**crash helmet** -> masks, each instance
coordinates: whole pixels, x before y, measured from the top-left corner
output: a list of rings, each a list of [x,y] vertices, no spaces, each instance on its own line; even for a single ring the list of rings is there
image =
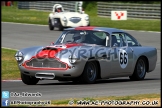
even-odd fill
[[[74,42],[81,43],[85,41],[85,35],[78,33],[77,33],[73,36]]]
[[[62,12],[63,10],[62,11],[62,7],[63,6],[60,5],[56,6],[56,12]]]

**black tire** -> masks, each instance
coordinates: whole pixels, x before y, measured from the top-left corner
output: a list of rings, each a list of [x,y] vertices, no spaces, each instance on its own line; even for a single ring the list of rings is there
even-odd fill
[[[79,77],[77,78],[75,78],[71,81],[75,84],[83,83],[81,81],[81,78]]]
[[[89,62],[86,63],[82,76],[81,77],[81,78],[84,84],[85,83],[91,84],[95,83],[97,78],[98,72],[97,64],[93,61]]]
[[[22,73],[21,74],[21,78],[24,84],[31,85],[36,85],[38,83],[39,79],[31,76],[26,75]]]
[[[62,25],[60,20],[60,24],[58,28],[60,30],[58,31],[63,31],[64,27]]]
[[[134,71],[133,75],[128,77],[131,79],[129,80],[136,80],[134,81],[143,80],[145,77],[147,68],[146,61],[144,57],[140,57],[137,61]]]
[[[50,17],[48,22],[49,24],[49,30],[54,30],[54,25],[53,27]]]
[[[90,21],[89,24],[86,26],[90,26]]]

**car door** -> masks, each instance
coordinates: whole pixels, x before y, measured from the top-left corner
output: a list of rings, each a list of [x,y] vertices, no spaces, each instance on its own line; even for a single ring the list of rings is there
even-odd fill
[[[100,66],[100,74],[101,78],[108,78],[111,72],[111,61],[110,63],[109,58],[108,54],[109,56],[110,46],[110,37],[108,33],[100,31],[95,31],[97,32],[93,32],[93,35],[97,37],[93,37],[91,40],[91,43],[96,43],[96,44],[101,46],[97,46],[99,47],[95,49],[95,55],[98,59]]]
[[[131,73],[133,61],[133,51],[132,49],[128,47],[126,37],[125,39],[125,34],[123,33],[115,33],[111,35],[112,38],[111,42],[112,40],[111,45],[111,50],[110,54],[111,60],[111,67],[112,71],[111,75],[114,76],[120,76],[129,75]]]

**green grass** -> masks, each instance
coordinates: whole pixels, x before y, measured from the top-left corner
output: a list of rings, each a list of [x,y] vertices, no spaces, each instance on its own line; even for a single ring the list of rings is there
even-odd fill
[[[2,80],[11,80],[20,78],[20,72],[18,68],[17,63],[14,57],[14,56],[16,52],[15,50],[12,50],[1,48],[1,53],[2,51],[1,56],[1,64],[2,62],[1,67],[1,76]]]
[[[154,31],[160,31],[160,18],[159,20],[155,20],[139,19],[132,19],[117,21],[111,20],[110,18],[106,17],[98,17],[97,14],[97,9],[98,8],[94,7],[91,9],[87,8],[85,11],[90,17],[90,22],[91,26],[97,26],[108,27],[112,27],[121,29],[136,30]],[[48,23],[48,16],[50,12],[46,12],[33,10],[17,9],[17,7],[16,6],[10,7],[6,7],[2,6],[1,15],[1,21],[6,22],[14,22],[23,23],[38,24],[47,25]]]
[[[36,24],[40,24],[47,25],[48,23],[48,16],[49,12],[36,11],[32,10],[28,10],[18,9],[15,7],[4,7],[3,5],[2,9],[1,13],[2,13],[1,21],[8,22],[12,22],[25,23]]]

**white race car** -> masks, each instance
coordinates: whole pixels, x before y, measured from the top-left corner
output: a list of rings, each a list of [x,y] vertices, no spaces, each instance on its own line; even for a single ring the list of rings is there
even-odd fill
[[[64,7],[63,9],[62,5],[58,4],[55,4],[53,7],[53,13],[52,11],[49,15],[49,28],[50,30],[54,30],[55,27],[57,27],[61,32],[64,28],[73,27],[86,26],[90,26],[89,15],[84,13],[84,11],[76,12],[68,12],[64,11]]]

